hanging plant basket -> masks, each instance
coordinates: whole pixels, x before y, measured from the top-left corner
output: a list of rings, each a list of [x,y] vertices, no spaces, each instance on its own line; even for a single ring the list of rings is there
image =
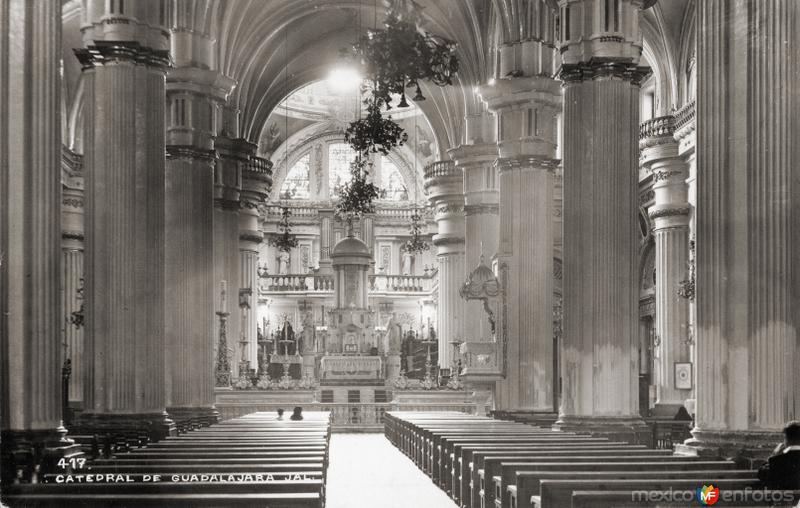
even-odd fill
[[[358,216],[375,212],[375,206],[374,202],[380,195],[380,189],[368,180],[368,173],[366,159],[358,155],[355,160],[351,165],[350,169],[351,173],[351,180],[342,186],[339,192],[336,210],[337,215],[344,218]]]
[[[389,117],[384,118],[381,113],[379,104],[373,101],[368,107],[366,117],[360,119],[350,123],[345,132],[345,141],[349,143],[353,150],[364,158],[371,154],[380,153],[387,156],[392,149],[402,145],[407,141],[408,136],[400,126]]]
[[[390,109],[393,93],[401,95],[399,106],[405,105],[405,92],[407,88],[415,89],[414,101],[426,100],[418,84],[422,80],[428,80],[439,86],[452,85],[454,77],[458,70],[459,65],[454,41],[430,33],[422,29],[419,16],[413,12],[401,13],[391,8],[387,14],[384,30],[373,30],[362,36],[352,49],[353,55],[363,68],[365,77],[373,84],[373,99]]]
[[[289,252],[298,246],[298,240],[291,232],[292,224],[290,220],[291,214],[291,210],[285,206],[282,209],[282,215],[278,224],[279,234],[268,239],[269,244],[275,246],[278,251],[283,252]]]

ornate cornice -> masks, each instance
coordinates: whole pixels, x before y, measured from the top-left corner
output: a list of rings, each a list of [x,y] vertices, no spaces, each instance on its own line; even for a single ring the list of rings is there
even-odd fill
[[[208,150],[200,149],[190,145],[166,145],[166,156],[167,160],[183,159],[200,160],[212,163],[219,157],[215,150]]]
[[[690,214],[690,207],[684,206],[685,207],[665,208],[651,210],[648,214],[651,219],[673,216],[684,216]]]
[[[62,231],[62,239],[69,239],[74,240],[83,241],[85,237],[83,232],[75,231]]]
[[[240,241],[247,241],[257,243],[261,243],[263,240],[263,234],[259,235],[260,234],[248,233],[241,233],[239,237]]]
[[[460,237],[456,237],[450,236],[442,237],[434,236],[432,241],[434,246],[455,245],[465,244],[465,239]]]
[[[240,208],[240,202],[237,200],[228,199],[220,198],[214,198],[214,207],[223,210],[234,211],[238,211]]]
[[[165,70],[171,66],[168,50],[157,50],[143,46],[135,41],[116,41],[112,42],[102,41],[96,41],[94,45],[90,45],[85,48],[73,49],[84,70],[106,65],[127,62],[161,69]]]
[[[499,204],[481,204],[465,205],[463,208],[465,216],[482,215],[499,215]]]
[[[554,174],[561,163],[560,159],[555,159],[547,157],[537,156],[520,156],[511,158],[498,158],[495,163],[500,172],[518,170],[532,169],[545,170]]]
[[[593,60],[589,62],[582,62],[575,64],[562,64],[558,74],[560,80],[566,83],[574,83],[598,78],[611,77],[618,78],[629,81],[638,87],[649,75],[651,71],[649,67],[639,65],[629,62],[613,61]]]

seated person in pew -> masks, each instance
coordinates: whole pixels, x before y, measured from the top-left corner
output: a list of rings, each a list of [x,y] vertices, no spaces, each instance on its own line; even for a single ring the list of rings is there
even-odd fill
[[[792,421],[787,424],[783,431],[784,435],[784,442],[778,445],[768,460],[759,470],[758,477],[768,489],[800,489],[800,421]]]
[[[290,420],[296,421],[303,420],[302,409],[302,407],[295,407],[293,411],[293,413],[290,417]]]
[[[277,410],[277,420],[283,420],[283,419],[284,410],[281,408],[278,409]]]

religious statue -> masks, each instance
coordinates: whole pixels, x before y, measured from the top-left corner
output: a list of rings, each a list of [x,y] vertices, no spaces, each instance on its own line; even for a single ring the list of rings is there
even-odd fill
[[[310,313],[305,316],[303,323],[303,327],[301,341],[301,354],[313,354],[315,349],[314,338],[313,319]]]
[[[412,265],[413,255],[409,252],[404,249],[402,256],[402,268],[401,275],[412,275]]]
[[[279,274],[283,275],[288,274],[290,261],[290,256],[289,252],[285,251],[281,251],[278,258],[279,262]]]
[[[401,335],[401,327],[397,322],[396,317],[396,313],[393,312],[391,317],[386,325],[387,349],[388,354],[399,354],[400,352],[402,338]]]

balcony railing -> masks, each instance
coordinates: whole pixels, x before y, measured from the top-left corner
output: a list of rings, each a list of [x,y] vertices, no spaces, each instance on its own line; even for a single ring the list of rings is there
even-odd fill
[[[669,136],[670,137],[674,134],[675,128],[674,118],[671,114],[667,116],[655,117],[640,124],[640,141],[652,138]]]
[[[461,176],[461,169],[456,167],[453,161],[438,161],[430,164],[424,168],[424,179],[428,180],[429,178],[455,176]]]
[[[332,275],[305,274],[288,274],[284,275],[269,275],[262,277],[261,290],[268,292],[331,292],[334,288],[334,279]]]
[[[267,275],[262,277],[261,290],[265,292],[277,293],[296,292],[332,292],[334,288],[334,276],[330,275],[310,274],[288,274],[284,275]],[[436,272],[432,271],[429,275],[388,275],[378,274],[369,276],[369,292],[386,293],[428,293],[433,289],[436,279]]]
[[[693,100],[687,104],[675,113],[675,129],[676,131],[691,123],[695,121],[696,108],[696,104],[694,100]]]

